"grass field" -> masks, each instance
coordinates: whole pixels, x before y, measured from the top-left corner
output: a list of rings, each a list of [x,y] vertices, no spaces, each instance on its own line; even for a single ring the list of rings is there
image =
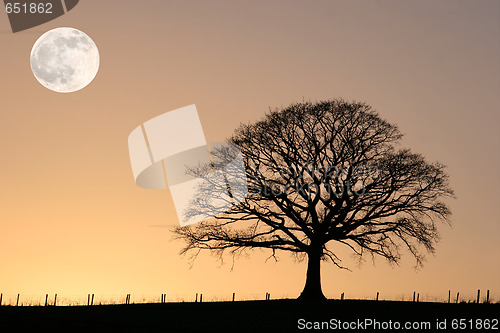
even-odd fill
[[[403,325],[408,322],[419,327],[419,332],[426,325],[431,325],[432,331],[436,330],[436,320],[445,321],[448,329],[454,324],[459,325],[459,320],[469,328],[477,326],[476,320],[489,319],[489,327],[494,328],[495,319],[498,332],[498,320],[500,312],[500,304],[481,304],[463,303],[457,304],[386,301],[330,300],[320,304],[303,304],[293,300],[272,300],[270,301],[248,301],[226,302],[108,305],[84,306],[18,306],[0,306],[0,332],[228,332],[273,332],[314,331],[305,328],[323,327],[324,331],[335,331],[330,325],[336,325],[346,332],[346,322],[352,325],[372,319],[372,325],[362,327],[367,331],[371,331],[375,328],[387,328],[390,320],[394,329],[396,321]],[[480,325],[486,325],[483,320]]]

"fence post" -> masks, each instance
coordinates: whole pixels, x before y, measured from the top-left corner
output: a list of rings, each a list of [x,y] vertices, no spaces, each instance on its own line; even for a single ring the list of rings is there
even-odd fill
[[[20,294],[17,295],[17,299],[16,306],[20,305],[19,304],[19,302]]]
[[[419,302],[419,293],[417,293],[417,302]]]
[[[93,305],[94,301],[94,294],[92,294],[91,301],[91,305]]]
[[[87,305],[90,306],[90,294],[88,294],[88,301]]]
[[[54,306],[56,306],[57,296],[57,294],[55,294],[54,302]]]
[[[0,296],[0,305],[1,307],[3,297],[3,293],[1,293]]]
[[[376,301],[380,300],[379,299],[379,292],[377,292],[376,297]]]
[[[480,300],[480,290],[478,289],[477,295],[477,299],[476,303],[479,304]]]
[[[489,290],[487,290],[486,304],[487,303],[489,303]],[[1,296],[0,298],[0,306],[1,304]]]
[[[344,291],[341,295],[341,300],[344,300]]]
[[[232,298],[233,303],[235,300],[235,294],[233,291]]]
[[[416,298],[415,300],[416,293],[414,290],[413,295],[413,302],[415,302]]]
[[[202,302],[202,298],[203,294],[201,292],[200,294],[200,304]]]
[[[457,305],[459,301],[459,292],[457,292],[456,301]]]
[[[451,290],[449,290],[448,297],[448,303],[450,303],[451,295]]]
[[[46,294],[45,302],[45,306],[49,305],[48,304],[48,294]]]

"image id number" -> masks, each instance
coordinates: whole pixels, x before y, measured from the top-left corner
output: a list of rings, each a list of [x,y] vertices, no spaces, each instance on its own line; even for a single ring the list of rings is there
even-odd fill
[[[5,7],[7,14],[52,14],[52,3],[7,3]]]

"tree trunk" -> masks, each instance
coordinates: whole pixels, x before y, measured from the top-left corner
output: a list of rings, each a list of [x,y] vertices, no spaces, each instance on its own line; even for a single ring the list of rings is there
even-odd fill
[[[308,263],[306,276],[306,280],[304,288],[301,294],[297,299],[304,301],[319,301],[326,300],[326,298],[323,294],[321,286],[320,264],[321,260],[321,249],[316,249],[308,252]]]

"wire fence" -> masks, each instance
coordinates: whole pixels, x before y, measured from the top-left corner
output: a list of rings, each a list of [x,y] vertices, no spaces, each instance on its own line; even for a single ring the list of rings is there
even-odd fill
[[[336,299],[369,300],[392,301],[428,302],[445,303],[500,303],[499,293],[498,291],[486,290],[464,291],[466,292],[449,290],[442,292],[431,292],[414,290],[410,292],[402,293],[384,293],[383,291],[370,293],[357,293],[343,292],[337,295],[331,294],[325,295],[331,299]]]
[[[240,293],[214,294],[206,293],[178,294],[163,294],[159,293],[154,295],[128,294],[118,295],[96,294],[73,295],[51,294],[38,295],[6,294],[0,294],[0,306],[68,306],[101,305],[168,303],[197,302],[220,302],[289,299],[294,299],[298,295],[276,294],[269,292],[256,294]],[[329,299],[344,300],[368,300],[391,301],[426,302],[449,303],[500,303],[500,291],[480,290],[462,292],[449,290],[445,292],[427,292],[413,291],[405,293],[386,293],[382,292],[369,293],[342,292],[337,294],[328,293],[324,295]]]

